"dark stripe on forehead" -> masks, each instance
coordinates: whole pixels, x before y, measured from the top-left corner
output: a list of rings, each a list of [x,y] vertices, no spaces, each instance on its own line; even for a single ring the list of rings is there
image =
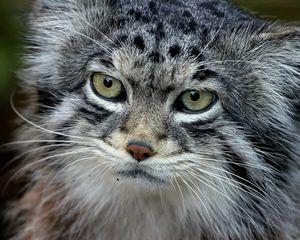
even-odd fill
[[[171,56],[173,58],[179,55],[181,51],[181,47],[179,45],[175,44],[176,45],[171,46],[169,50],[169,53]]]
[[[198,79],[196,80],[202,81],[208,78],[212,78],[217,76],[217,75],[214,71],[207,69],[202,69],[202,67],[198,68],[196,72],[193,76],[193,79]]]
[[[150,21],[149,17],[145,16],[147,15],[142,14],[142,12],[140,10],[130,9],[127,14],[128,14],[128,15],[133,17],[135,21],[141,21],[147,23]]]
[[[149,8],[151,12],[155,14],[157,11],[156,3],[154,1],[150,1],[149,4]]]
[[[199,49],[197,46],[194,46],[190,47],[189,51],[191,58],[196,59],[197,63],[198,61],[199,63],[204,61],[205,59],[204,55],[203,54]]]
[[[124,34],[125,35],[119,35],[117,38],[116,43],[117,41],[117,46],[120,46],[128,40],[128,36]]]
[[[165,59],[164,58],[159,52],[153,51],[155,52],[151,52],[149,55],[149,58],[152,62],[157,63],[164,62]]]
[[[154,32],[157,44],[157,46],[159,41],[160,41],[164,38],[166,34],[165,35],[164,24],[162,22],[158,22],[156,26],[156,29],[152,32]]]
[[[102,64],[106,67],[109,68],[113,68],[114,65],[113,64],[111,59],[102,59],[100,60],[101,64]]]
[[[140,36],[136,36],[134,39],[134,44],[137,48],[143,52],[145,48],[145,46],[144,39]]]
[[[188,24],[188,31],[191,32],[196,32],[198,26],[196,22],[193,20],[191,20]]]

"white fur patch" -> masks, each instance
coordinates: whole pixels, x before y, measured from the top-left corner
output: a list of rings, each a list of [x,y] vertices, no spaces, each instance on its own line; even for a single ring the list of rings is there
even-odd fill
[[[179,123],[190,123],[200,121],[206,121],[216,116],[221,110],[221,106],[220,102],[217,102],[215,106],[214,106],[210,109],[208,111],[197,114],[198,113],[192,114],[181,112],[175,112],[173,120]]]

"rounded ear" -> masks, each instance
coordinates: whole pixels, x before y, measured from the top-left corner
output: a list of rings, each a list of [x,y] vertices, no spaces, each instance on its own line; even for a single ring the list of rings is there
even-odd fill
[[[259,34],[257,38],[258,45],[261,46],[260,55],[257,54],[258,61],[264,69],[265,79],[275,86],[283,101],[288,102],[294,106],[294,110],[293,117],[300,120],[300,25],[284,24],[276,24],[272,25],[262,33]]]
[[[259,35],[259,38],[263,40],[273,40],[277,39],[278,40],[283,39],[281,40],[286,40],[290,39],[291,40],[294,38],[300,38],[300,26],[296,24],[295,25],[289,24],[276,25],[274,24],[269,27],[263,32]]]
[[[300,26],[294,25],[280,24],[282,25],[272,25],[267,29],[263,32],[258,35],[257,39],[258,44],[263,47],[262,54],[262,58],[270,61],[274,63],[274,67],[279,68],[282,74],[286,74],[286,78],[291,77],[294,82],[294,86],[295,88],[298,84],[298,88],[300,84]]]

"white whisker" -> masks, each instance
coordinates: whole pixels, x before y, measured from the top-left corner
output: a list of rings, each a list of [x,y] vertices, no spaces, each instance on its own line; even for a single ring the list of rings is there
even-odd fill
[[[54,131],[47,129],[36,124],[25,118],[16,108],[13,102],[13,98],[15,93],[15,91],[14,91],[11,96],[10,101],[11,106],[14,111],[18,116],[19,117],[26,122],[32,126],[45,132],[57,135],[69,137],[71,138],[84,139],[84,138],[79,136],[75,136],[64,134]]]

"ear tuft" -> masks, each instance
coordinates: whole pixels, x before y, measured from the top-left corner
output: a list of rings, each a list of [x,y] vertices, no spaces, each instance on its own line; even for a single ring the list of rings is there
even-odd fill
[[[272,25],[259,35],[259,38],[262,40],[275,40],[286,39],[290,38],[291,39],[297,37],[295,38],[300,38],[300,26],[294,25],[282,24],[284,25],[274,25],[276,24]]]
[[[287,96],[286,100],[289,101],[292,99],[297,102],[292,104],[300,106],[300,26],[288,24],[278,24],[270,27],[265,32],[260,34],[258,38],[260,43],[263,48],[262,55],[257,57],[258,59],[262,59],[262,66],[267,66],[272,67],[268,73],[270,79],[274,79],[273,84],[277,86],[275,87],[282,92],[282,96]],[[300,108],[297,113],[300,114]]]

